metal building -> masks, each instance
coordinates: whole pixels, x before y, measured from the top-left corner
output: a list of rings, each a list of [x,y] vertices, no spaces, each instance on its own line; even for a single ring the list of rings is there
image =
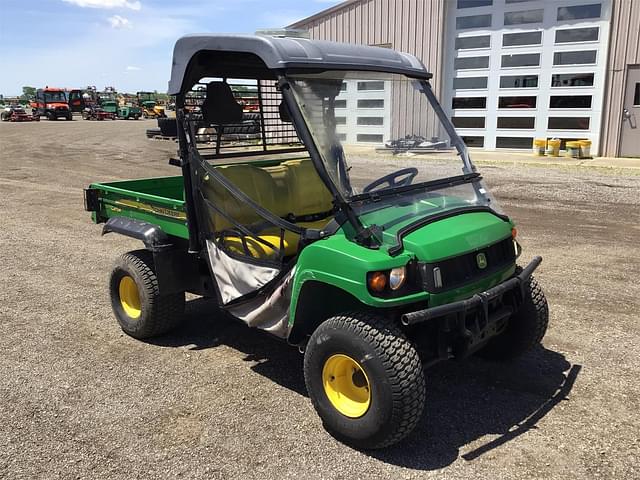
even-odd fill
[[[594,154],[609,156],[640,156],[640,1],[632,0],[349,0],[289,26],[308,30],[312,38],[383,46],[415,54],[434,74],[433,87],[468,146],[490,149],[530,148],[534,138],[585,139],[591,140]],[[344,120],[355,133],[349,142],[373,143],[388,139],[401,129],[394,126],[394,110],[410,108],[403,93],[356,89],[349,93],[361,105],[377,105],[378,111],[367,108],[347,111]],[[411,125],[418,134],[429,120],[420,118],[420,109],[415,108]],[[349,117],[364,116],[372,120],[370,125],[359,123]]]

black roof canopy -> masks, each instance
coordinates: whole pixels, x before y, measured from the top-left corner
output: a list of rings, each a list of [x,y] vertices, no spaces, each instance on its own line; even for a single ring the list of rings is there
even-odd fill
[[[171,76],[168,93],[174,95],[186,91],[201,78],[208,76],[231,76],[249,78],[275,77],[275,70],[289,69],[302,70],[365,70],[404,74],[414,78],[428,79],[432,76],[415,56],[385,48],[278,36],[256,35],[196,34],[182,37],[175,43]]]

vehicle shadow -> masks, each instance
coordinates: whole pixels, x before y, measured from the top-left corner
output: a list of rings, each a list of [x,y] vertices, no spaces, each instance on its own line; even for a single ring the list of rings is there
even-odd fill
[[[400,444],[384,450],[368,452],[369,455],[385,462],[413,469],[428,470],[443,468],[457,460],[460,454],[460,448],[487,435],[494,437],[462,455],[463,460],[471,461],[537,427],[537,423],[556,406],[568,397],[582,367],[568,362],[562,354],[540,347],[509,363],[496,363],[473,357],[461,362],[444,362],[427,370],[427,400],[422,420],[410,437]]]
[[[582,367],[568,362],[562,354],[541,347],[510,363],[495,363],[472,357],[464,361],[443,362],[427,370],[427,399],[423,417],[413,433],[401,443],[386,449],[364,452],[369,456],[391,464],[418,470],[429,470],[443,468],[457,460],[462,447],[489,434],[491,439],[462,455],[463,460],[471,461],[533,429],[542,418],[561,402],[567,399]],[[257,373],[303,396],[307,396],[302,369],[303,357],[297,350],[274,338],[231,319],[210,300],[196,299],[187,303],[185,325],[173,334],[151,340],[152,344],[168,347],[188,347],[195,350],[227,346],[245,354],[244,360],[251,363],[250,368]]]
[[[257,373],[266,377],[272,381],[301,395],[307,396],[303,373],[303,357],[298,350],[285,342],[257,329],[250,328],[234,319],[217,307],[216,301],[202,298],[187,301],[184,324],[178,329],[167,335],[146,340],[150,344],[166,347],[187,347],[192,350],[201,350],[224,345],[245,354],[244,361],[251,363],[250,368]]]

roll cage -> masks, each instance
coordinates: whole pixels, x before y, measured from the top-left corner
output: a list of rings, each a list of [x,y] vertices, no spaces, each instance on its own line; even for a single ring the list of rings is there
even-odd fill
[[[259,217],[280,230],[280,235],[273,239],[282,247],[286,231],[298,234],[302,245],[328,235],[347,222],[352,226],[345,230],[355,242],[377,249],[380,232],[373,227],[364,227],[351,209],[348,201],[331,180],[290,86],[289,74],[316,73],[328,70],[355,70],[402,74],[415,80],[419,89],[429,98],[463,161],[465,175],[474,176],[475,170],[469,159],[465,146],[436,100],[428,81],[432,76],[420,61],[411,55],[381,48],[285,37],[232,35],[195,35],[181,38],[174,48],[173,65],[168,94],[176,96],[176,115],[181,159],[175,163],[181,166],[185,185],[185,200],[188,219],[190,252],[200,252],[207,235],[204,209],[212,210],[219,216],[225,215],[215,203],[203,198],[199,183],[203,174],[211,178],[232,197],[252,209]],[[332,197],[334,220],[323,229],[301,227],[289,218],[277,215],[241,190],[211,165],[210,161],[231,161],[235,158],[293,152],[307,152],[315,170]],[[235,97],[240,98],[242,94],[233,94],[232,87],[242,81],[253,82],[259,107],[255,121],[259,123],[259,136],[255,140],[253,149],[228,148],[228,137],[244,120]],[[198,146],[199,131],[204,126],[214,138],[215,148],[201,150]],[[233,221],[236,233],[244,238],[252,229]],[[273,241],[257,238],[267,248],[277,248]],[[275,133],[268,130],[275,117],[279,120]]]

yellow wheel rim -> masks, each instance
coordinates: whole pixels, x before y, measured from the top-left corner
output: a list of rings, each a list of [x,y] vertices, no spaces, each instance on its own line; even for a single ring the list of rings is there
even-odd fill
[[[347,417],[352,418],[358,418],[363,416],[369,408],[371,400],[370,383],[364,370],[357,361],[344,354],[335,354],[328,358],[324,365],[322,374],[324,391],[334,408]]]
[[[141,313],[141,304],[137,286],[132,277],[128,276],[124,276],[120,281],[119,286],[119,294],[121,305],[125,313],[131,318],[136,319],[140,317]]]

